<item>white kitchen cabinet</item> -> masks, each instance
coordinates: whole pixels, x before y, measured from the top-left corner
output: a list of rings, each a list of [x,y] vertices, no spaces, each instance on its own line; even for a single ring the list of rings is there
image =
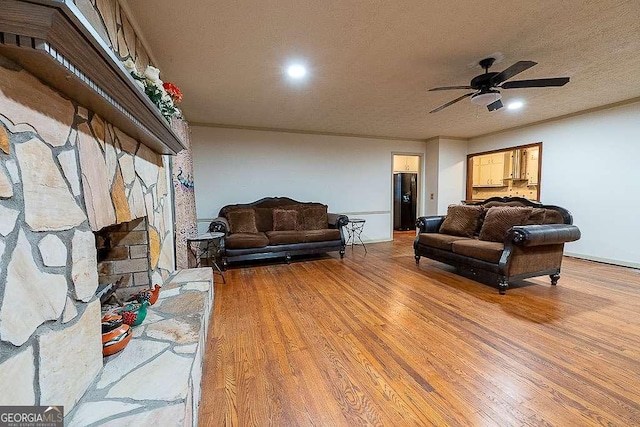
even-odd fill
[[[473,157],[473,180],[472,182],[474,187],[481,187],[504,186],[504,153],[496,153]]]
[[[412,173],[418,173],[419,169],[419,156],[403,155],[393,155],[393,173],[403,173],[407,172]]]
[[[528,185],[538,185],[539,169],[539,147],[533,147],[525,149],[525,156],[526,160],[525,169],[525,176],[528,181]]]

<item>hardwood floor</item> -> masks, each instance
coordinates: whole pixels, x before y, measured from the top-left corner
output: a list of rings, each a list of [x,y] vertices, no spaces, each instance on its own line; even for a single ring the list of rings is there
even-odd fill
[[[348,249],[344,261],[336,254],[309,261],[231,269],[225,273],[228,284],[215,284],[215,304],[203,378],[200,426],[329,426],[384,425],[537,426],[640,425],[640,271],[567,258],[557,287],[551,287],[547,276],[514,284],[504,297],[494,288],[455,275],[451,267],[422,258],[419,268],[414,264],[411,233],[400,233],[394,242],[367,245],[368,255],[360,248]]]

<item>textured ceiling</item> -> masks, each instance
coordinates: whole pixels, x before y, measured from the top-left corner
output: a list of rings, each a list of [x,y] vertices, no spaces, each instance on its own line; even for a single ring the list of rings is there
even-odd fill
[[[421,0],[385,1],[363,0],[190,0],[122,0],[151,51],[163,79],[177,84],[184,93],[182,108],[187,121],[199,123],[418,139],[441,135],[468,138],[640,97],[640,1],[588,0],[573,1]],[[431,86],[465,85],[482,70],[472,64],[497,51],[504,58],[491,69],[498,72],[519,60],[532,60],[539,64],[517,76],[514,80],[566,76],[572,79],[565,87],[502,90],[503,100],[522,99],[526,107],[516,112],[503,109],[491,113],[464,100],[434,115],[427,112],[467,91],[426,92]],[[309,78],[303,83],[292,84],[284,76],[284,66],[293,59],[303,60],[309,67]]]

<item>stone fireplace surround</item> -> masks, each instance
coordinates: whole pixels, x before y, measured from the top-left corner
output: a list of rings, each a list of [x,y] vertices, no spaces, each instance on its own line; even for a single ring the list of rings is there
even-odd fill
[[[0,222],[0,384],[11,384],[13,393],[0,393],[0,405],[62,404],[68,412],[83,394],[102,368],[100,327],[100,305],[94,294],[98,284],[95,238],[93,232],[108,226],[147,217],[151,279],[155,283],[163,283],[174,268],[173,239],[170,196],[168,190],[167,159],[134,140],[98,116],[60,95],[8,61],[0,57]]]
[[[98,282],[94,231],[146,217],[150,282],[168,285],[158,312],[149,321],[157,324],[151,333],[134,329],[134,338],[143,340],[128,349],[131,354],[148,340],[174,340],[184,333],[192,334],[195,329],[182,329],[174,303],[195,298],[191,293],[204,291],[206,280],[190,277],[187,269],[179,280],[175,275],[172,206],[174,202],[169,192],[170,159],[157,153],[174,153],[185,147],[181,139],[189,136],[186,121],[168,125],[126,74],[120,62],[131,58],[142,71],[151,61],[117,0],[45,0],[36,2],[8,0],[0,11],[0,385],[10,385],[12,393],[0,393],[0,405],[65,405],[65,412],[79,421],[95,408],[96,394],[85,390],[100,388],[100,382],[111,368],[103,368],[100,331],[100,302],[94,297]],[[189,394],[169,402],[161,396],[131,395],[129,409],[121,412],[143,421],[165,414],[155,409],[170,402],[173,415],[184,409],[180,424],[196,424],[200,370],[204,347],[185,343],[182,347],[170,345],[166,350],[181,358],[196,360],[186,378]],[[37,14],[18,14],[14,11],[44,6],[42,17],[54,26],[45,34],[42,27],[27,28]],[[191,314],[208,321],[208,305]],[[109,365],[127,363],[128,358],[115,356]],[[198,328],[200,344],[207,328]],[[101,402],[99,406],[119,406],[117,402]],[[71,41],[68,50],[60,41]],[[84,403],[80,409],[77,404],[82,395]],[[152,353],[146,360],[160,359]],[[53,45],[39,37],[50,37]],[[80,32],[76,35],[70,34],[74,27]]]

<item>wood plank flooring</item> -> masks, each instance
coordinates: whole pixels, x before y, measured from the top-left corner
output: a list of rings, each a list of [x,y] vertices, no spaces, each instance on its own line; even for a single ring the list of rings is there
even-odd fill
[[[358,425],[395,426],[539,426],[640,425],[640,271],[565,257],[561,278],[556,288],[544,277],[518,282],[501,297],[495,288],[455,275],[451,267],[423,258],[419,267],[414,264],[411,233],[398,233],[394,242],[367,245],[368,255],[360,247],[348,248],[344,261],[336,254],[301,262],[233,268],[225,272],[227,284],[215,284],[215,305],[206,354],[199,425],[206,426],[350,426]]]

